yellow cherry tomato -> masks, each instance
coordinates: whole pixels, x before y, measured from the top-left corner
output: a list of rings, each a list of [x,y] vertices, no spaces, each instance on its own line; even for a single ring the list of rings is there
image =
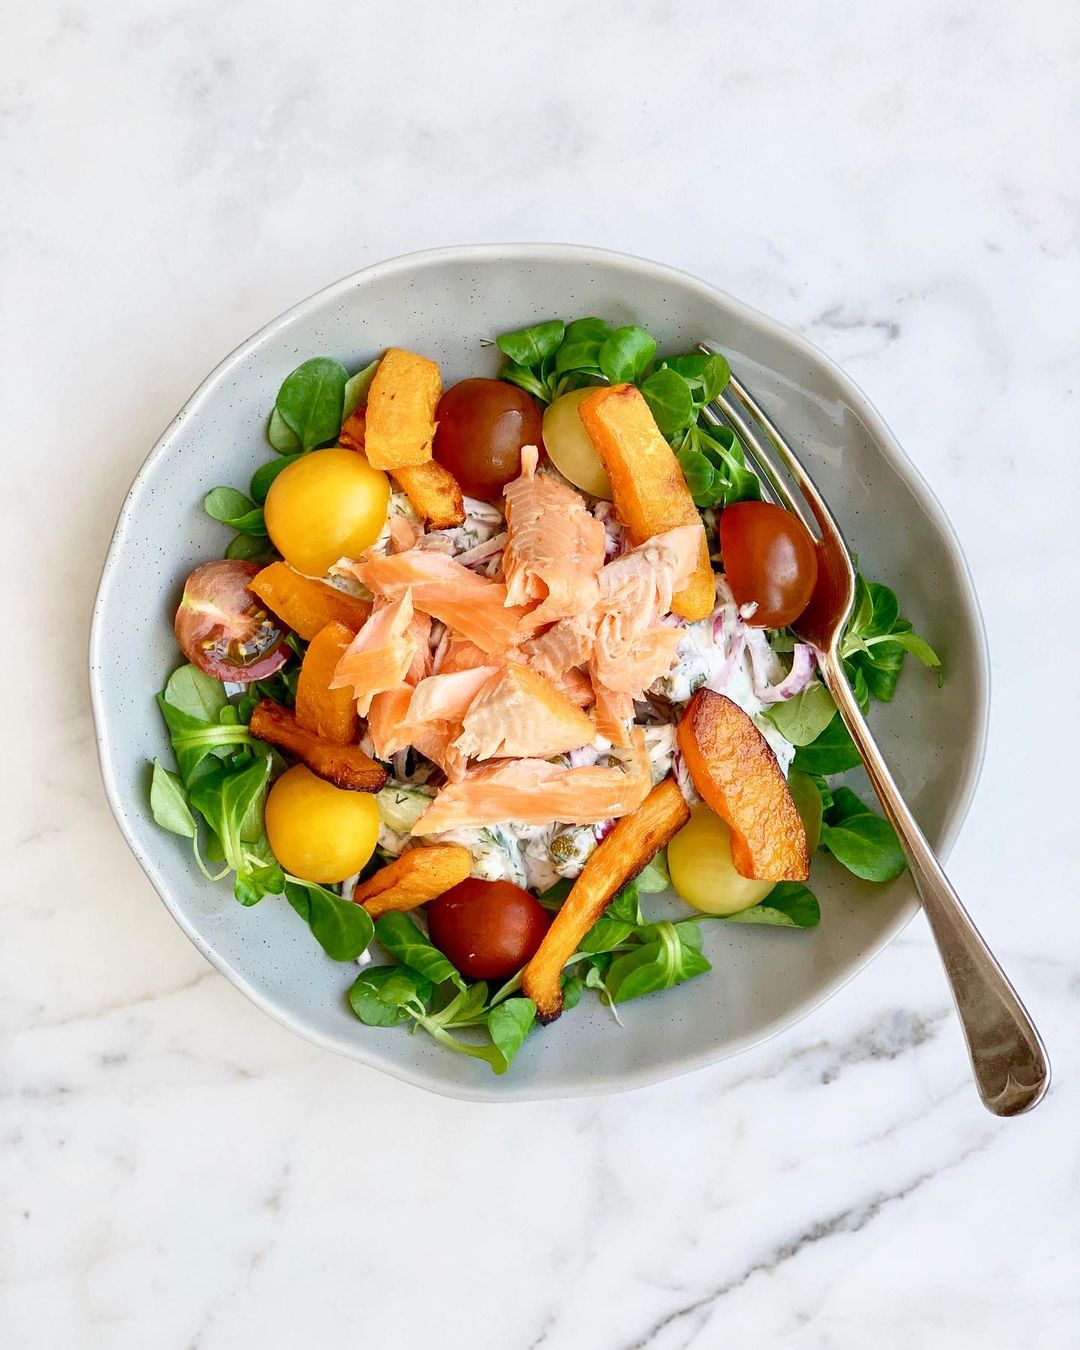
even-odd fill
[[[358,557],[378,536],[386,520],[391,487],[386,474],[371,467],[363,455],[340,446],[308,453],[282,471],[271,485],[264,507],[265,524],[270,538],[287,563],[306,575],[322,576],[341,556]]]
[[[595,391],[592,386],[564,394],[548,406],[543,415],[543,441],[548,455],[558,470],[574,485],[595,496],[608,500],[612,499],[612,491],[606,470],[580,419],[579,408],[584,398]]]
[[[313,774],[305,765],[295,765],[279,777],[270,788],[265,807],[265,826],[270,845],[283,869],[302,879],[322,883],[339,883],[359,871],[372,855],[381,825],[378,810],[373,794],[340,789]]]
[[[673,887],[683,900],[704,913],[719,915],[733,914],[757,904],[773,889],[775,882],[753,880],[742,877],[735,869],[731,854],[729,829],[727,823],[702,803],[692,808],[690,820],[668,845],[668,865]]]

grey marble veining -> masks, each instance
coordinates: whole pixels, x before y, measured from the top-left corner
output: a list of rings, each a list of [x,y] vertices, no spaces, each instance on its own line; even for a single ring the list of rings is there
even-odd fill
[[[275,1347],[367,1343],[592,1350],[707,1350],[720,1345],[937,1350],[1065,1350],[1080,1341],[1078,1116],[1080,920],[1076,915],[1076,638],[1080,248],[1080,27],[1067,0],[1012,7],[999,0],[851,6],[556,4],[392,5],[45,3],[8,6],[0,65],[0,386],[3,390],[5,684],[0,984],[0,1340],[15,1347]],[[845,364],[882,410],[956,523],[984,603],[993,659],[993,717],[984,779],[950,869],[1044,1030],[1057,1075],[1052,1095],[1031,1117],[1002,1124],[979,1108],[932,948],[919,921],[841,994],[779,1040],[713,1070],[623,1097],[491,1108],[429,1097],[291,1039],[209,969],[171,922],[115,831],[98,783],[83,671],[89,604],[121,496],[148,447],[205,371],[250,331],[310,290],[369,261],[432,244],[503,239],[564,239],[626,249],[693,270],[796,327]]]

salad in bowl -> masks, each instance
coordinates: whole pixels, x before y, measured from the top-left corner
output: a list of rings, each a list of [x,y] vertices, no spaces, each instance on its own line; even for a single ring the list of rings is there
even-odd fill
[[[188,577],[174,623],[184,662],[158,695],[176,765],[155,759],[149,801],[157,824],[189,839],[199,867],[247,905],[283,895],[331,959],[361,964],[342,1011],[373,1029],[411,1029],[504,1073],[527,1036],[594,996],[611,1009],[708,973],[701,932],[707,921],[814,929],[821,910],[808,884],[810,857],[819,848],[864,881],[890,882],[905,865],[891,826],[848,788],[829,781],[860,762],[807,648],[790,631],[815,589],[817,549],[798,519],[765,499],[734,432],[702,414],[730,378],[722,355],[662,353],[645,329],[589,318],[544,321],[496,339],[504,361],[498,378],[467,378],[444,389],[439,366],[423,354],[391,347],[354,375],[329,356],[308,359],[283,381],[266,429],[273,453],[247,489],[211,487],[203,505],[234,537]],[[891,701],[907,654],[940,671],[937,655],[904,618],[889,587],[861,578],[842,653],[859,702]]]

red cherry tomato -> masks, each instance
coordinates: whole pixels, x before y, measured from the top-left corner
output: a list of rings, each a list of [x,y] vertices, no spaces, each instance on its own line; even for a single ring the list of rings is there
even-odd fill
[[[720,542],[723,567],[735,599],[740,606],[756,603],[757,608],[747,622],[754,627],[780,628],[792,624],[809,604],[817,578],[817,553],[813,539],[797,517],[777,505],[756,501],[734,503],[723,509],[720,518]]]
[[[287,631],[246,586],[261,569],[257,564],[239,560],[219,560],[202,565],[189,575],[174,623],[175,637],[188,660],[207,674],[222,681],[245,683],[271,676],[285,664],[290,652],[283,642]]]
[[[431,940],[465,976],[471,979],[504,979],[515,973],[534,955],[550,925],[552,917],[529,892],[509,882],[469,878],[453,887],[428,904],[426,913]]]
[[[443,394],[436,413],[438,424],[433,447],[434,457],[452,472],[467,495],[489,501],[498,500],[504,486],[519,475],[522,447],[531,444],[542,450],[542,418],[539,406],[525,391],[502,380],[471,378],[454,385]]]

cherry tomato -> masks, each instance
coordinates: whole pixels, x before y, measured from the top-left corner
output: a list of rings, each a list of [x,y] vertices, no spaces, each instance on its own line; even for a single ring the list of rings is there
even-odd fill
[[[504,486],[520,474],[521,447],[532,444],[543,450],[541,412],[535,400],[522,390],[501,380],[472,378],[454,385],[443,394],[436,413],[438,424],[433,448],[434,457],[453,473],[467,495],[487,501],[498,500]]]
[[[574,485],[595,496],[608,500],[612,499],[612,491],[606,470],[580,418],[579,409],[583,400],[595,391],[595,387],[589,386],[562,395],[549,405],[543,415],[543,433],[546,452],[558,470]]]
[[[321,576],[343,555],[356,558],[376,540],[386,520],[391,488],[386,474],[371,467],[361,453],[338,446],[305,454],[279,473],[270,487],[264,507],[266,527],[276,548],[290,565],[306,575]]]
[[[272,850],[284,869],[303,879],[326,884],[340,882],[360,871],[374,852],[381,821],[373,794],[340,789],[298,764],[284,772],[272,785],[265,805],[264,824]]]
[[[246,586],[261,569],[258,564],[239,560],[222,560],[205,563],[189,575],[174,621],[175,636],[186,658],[205,673],[222,681],[246,683],[268,677],[284,665],[290,653],[283,641],[287,631]]]
[[[509,882],[469,878],[445,892],[426,907],[430,938],[464,976],[472,979],[504,979],[515,973],[534,955],[550,925],[552,917],[529,892]]]
[[[723,509],[720,519],[720,541],[723,566],[735,600],[740,606],[756,603],[757,607],[747,622],[754,627],[780,628],[793,623],[807,606],[814,590],[818,569],[816,548],[813,539],[797,517],[779,506],[759,501],[734,503]]]

